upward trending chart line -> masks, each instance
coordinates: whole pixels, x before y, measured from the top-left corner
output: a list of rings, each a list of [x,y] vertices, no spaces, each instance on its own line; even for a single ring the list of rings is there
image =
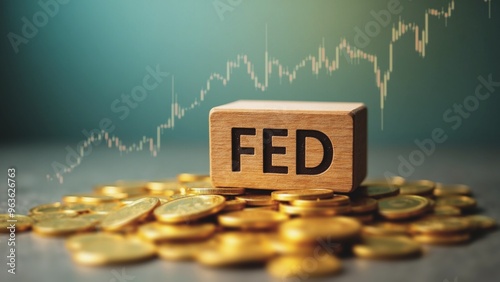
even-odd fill
[[[75,163],[58,169],[53,176],[47,175],[48,180],[57,179],[58,183],[63,183],[64,175],[71,172],[80,165],[85,156],[85,149],[97,141],[102,142],[109,148],[116,148],[121,153],[126,153],[148,149],[152,156],[157,156],[161,146],[161,137],[166,129],[174,129],[176,120],[180,120],[190,111],[201,105],[210,91],[212,83],[218,82],[225,86],[231,81],[233,70],[244,68],[257,90],[266,91],[269,86],[269,78],[276,72],[280,82],[287,80],[291,83],[297,79],[297,74],[303,69],[307,68],[317,75],[322,71],[330,75],[341,67],[340,60],[340,54],[347,56],[351,62],[357,62],[366,61],[372,64],[376,87],[379,89],[382,129],[383,125],[384,102],[387,97],[387,90],[394,64],[393,49],[396,42],[407,34],[414,34],[414,51],[424,58],[426,54],[426,47],[429,42],[429,18],[434,17],[440,20],[444,19],[446,24],[455,9],[455,0],[451,0],[446,7],[439,9],[429,8],[425,10],[423,28],[415,23],[408,23],[400,19],[392,27],[392,36],[388,46],[389,57],[388,69],[382,71],[379,65],[377,55],[365,52],[351,45],[345,38],[341,38],[339,44],[331,49],[332,59],[328,57],[324,39],[318,48],[317,54],[307,56],[294,66],[290,68],[280,63],[279,59],[269,55],[267,44],[267,25],[265,33],[264,80],[259,79],[255,71],[254,65],[245,54],[237,55],[235,60],[227,60],[226,65],[226,70],[224,74],[213,72],[209,77],[198,95],[190,105],[184,107],[178,103],[178,95],[175,91],[175,81],[172,75],[171,104],[171,114],[165,123],[159,124],[156,128],[156,138],[143,136],[140,140],[128,146],[118,137],[103,131],[86,139],[80,148],[79,157]],[[491,9],[491,0],[485,0]]]

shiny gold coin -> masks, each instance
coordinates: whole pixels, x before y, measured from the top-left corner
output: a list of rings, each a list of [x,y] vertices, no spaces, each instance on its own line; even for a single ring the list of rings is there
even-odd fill
[[[404,184],[400,186],[400,194],[403,195],[413,195],[424,196],[433,195],[433,192],[435,188],[435,183],[431,181],[427,180],[420,180],[416,181],[406,182]]]
[[[124,205],[129,205],[138,200],[149,197],[157,198],[160,202],[160,205],[164,204],[170,201],[171,200],[170,196],[162,195],[158,195],[154,194],[156,195],[143,195],[129,198],[121,199],[120,202]]]
[[[104,203],[90,206],[90,211],[91,213],[102,214],[107,214],[118,209],[124,205],[120,202],[110,202],[108,203]]]
[[[462,233],[470,231],[471,227],[471,222],[465,218],[451,217],[433,217],[431,218],[425,219],[414,222],[410,224],[409,229],[412,233],[437,234]]]
[[[232,249],[240,247],[239,246],[260,244],[267,241],[271,241],[271,237],[275,236],[275,233],[265,232],[259,232],[251,231],[253,232],[243,231],[225,231],[227,232],[217,233],[214,239],[215,242],[219,243],[219,247],[226,247]]]
[[[359,186],[373,186],[392,187],[397,187],[404,184],[406,180],[403,177],[397,176],[393,177],[389,177],[385,179],[370,179],[363,181],[361,185]]]
[[[272,199],[278,201],[283,201],[304,200],[313,200],[325,198],[329,198],[333,197],[333,190],[327,189],[303,189],[299,190],[285,190],[273,191],[271,194]]]
[[[388,219],[404,219],[413,217],[424,214],[428,210],[429,202],[426,198],[420,196],[410,195],[401,195],[392,197],[378,200],[379,211],[380,215]]]
[[[242,210],[245,208],[246,204],[247,203],[243,200],[239,199],[236,199],[232,200],[226,200],[225,205],[225,206],[222,211],[225,212]]]
[[[464,195],[465,196],[471,195],[471,190],[469,186],[468,185],[460,184],[450,184],[436,183],[436,186],[434,191],[434,195],[437,196]]]
[[[364,213],[376,211],[378,208],[378,204],[377,200],[370,198],[358,198],[351,201],[351,212],[354,213]]]
[[[201,240],[206,239],[214,234],[216,230],[216,226],[212,223],[208,223],[195,225],[170,225],[164,224],[157,222],[152,222],[140,226],[138,229],[138,235],[142,238],[154,243],[158,243],[168,241],[197,240]]]
[[[279,230],[280,237],[284,240],[297,243],[313,243],[322,238],[337,242],[355,239],[359,236],[362,226],[357,220],[341,216],[336,216],[334,217],[306,218],[297,218],[287,221],[280,225]]]
[[[30,229],[34,223],[34,221],[31,217],[24,215],[16,214],[12,214],[12,216],[9,214],[0,214],[0,233],[11,233],[11,230],[15,230],[16,233],[26,231]]]
[[[196,174],[186,173],[182,173],[178,175],[177,176],[177,181],[180,183],[196,182],[201,181],[211,182],[211,180],[210,175]]]
[[[294,255],[287,255],[274,258],[267,265],[267,270],[272,276],[285,280],[296,278],[298,280],[302,280],[301,277],[314,277],[330,275],[340,272],[341,268],[341,261],[335,257],[325,254],[320,256]]]
[[[238,249],[222,248],[218,246],[211,246],[201,249],[196,255],[196,260],[201,264],[213,267],[223,267],[230,266],[251,264],[265,262],[274,256],[275,252],[269,243],[263,242],[259,244],[249,245],[241,245]]]
[[[415,235],[413,236],[413,240],[423,244],[442,245],[455,244],[459,244],[468,242],[471,238],[469,233],[453,233],[451,234],[441,235],[421,234]]]
[[[143,195],[146,196],[148,192],[146,188],[146,181],[118,181],[110,184],[101,185],[94,187],[94,192],[98,194],[105,195],[112,197],[116,199],[121,199],[139,196]]]
[[[373,236],[403,236],[408,234],[408,228],[407,224],[394,224],[383,222],[382,223],[378,223],[370,225],[367,225],[363,226],[362,231],[363,234]]]
[[[156,247],[152,244],[138,240],[133,240],[122,238],[114,238],[116,239],[96,240],[84,244],[81,249],[73,252],[72,255],[73,259],[79,264],[95,266],[100,265],[121,264],[125,263],[145,260],[151,258],[156,255]]]
[[[393,186],[360,186],[355,192],[355,194],[359,195],[376,199],[378,199],[395,196],[399,194],[399,187]]]
[[[334,195],[333,198],[327,199],[304,200],[294,200],[290,202],[291,205],[296,206],[317,207],[324,207],[350,205],[350,200],[348,196],[342,195]]]
[[[359,257],[373,259],[393,259],[414,256],[421,253],[421,248],[419,244],[407,237],[401,236],[388,236],[384,237],[380,236],[373,236],[368,237],[364,237],[361,244],[353,245],[353,253]]]
[[[181,186],[175,179],[165,179],[167,180],[151,181],[146,183],[146,188],[151,194],[162,195],[170,196],[180,192]]]
[[[496,223],[494,219],[490,217],[482,215],[470,215],[472,216],[467,216],[466,219],[469,220],[474,230],[482,230],[491,229],[495,227]]]
[[[225,205],[225,197],[218,195],[198,195],[196,196],[190,196],[176,199],[161,206],[154,211],[154,214],[158,221],[169,223],[190,222],[210,215],[215,214],[223,209]]]
[[[312,206],[296,206],[284,204],[279,204],[279,211],[286,214],[291,215],[297,215],[309,217],[322,216],[329,216],[346,214],[351,211],[351,205],[337,206],[322,206],[318,207]]]
[[[199,195],[224,195],[231,196],[240,195],[244,194],[245,190],[244,188],[237,188],[227,187],[221,188],[201,187],[190,187],[186,188],[186,194]]]
[[[436,200],[436,206],[452,206],[458,208],[462,210],[466,210],[471,209],[476,207],[476,200],[470,197],[466,196],[445,196],[443,197],[438,197]]]
[[[278,204],[274,201],[270,195],[254,194],[248,194],[246,195],[241,195],[236,197],[236,199],[239,199],[245,201],[247,206],[266,206]]]
[[[59,202],[54,202],[56,203],[52,203],[39,205],[30,209],[30,215],[39,214],[50,213],[54,213],[65,212],[63,209],[63,205]],[[67,213],[75,213],[71,211],[70,211]]]
[[[74,212],[49,212],[51,213],[35,214],[29,216],[36,222],[39,222],[56,219],[71,218],[73,218],[79,215],[78,213]]]
[[[37,222],[33,226],[33,231],[40,235],[49,236],[64,236],[80,232],[90,231],[90,230],[94,229],[94,223],[87,220],[76,218],[61,218],[59,219],[55,219]]]
[[[123,239],[123,236],[115,234],[107,233],[83,233],[81,234],[73,235],[68,238],[65,243],[66,248],[72,252],[82,250],[85,246],[89,244],[93,244],[97,242],[104,244],[109,241],[114,241],[118,239]]]
[[[242,210],[248,210],[267,210],[278,211],[278,205],[270,205],[266,206],[258,206],[248,207]]]
[[[97,204],[116,201],[116,199],[110,196],[97,194],[72,194],[70,195],[66,195],[62,197],[62,201],[67,204],[70,203],[82,203],[93,204]]]
[[[165,243],[161,244],[158,248],[158,254],[160,258],[167,260],[175,261],[179,261],[194,260],[196,256],[199,252],[211,244],[205,241],[197,242],[173,243]]]
[[[102,220],[101,224],[101,228],[108,231],[118,231],[123,229],[145,218],[152,213],[155,208],[159,206],[159,199],[150,197],[152,198],[145,198],[123,207],[117,210],[111,212]]]
[[[450,206],[435,206],[433,209],[433,215],[438,216],[460,216],[461,214],[461,210],[458,208]]]
[[[274,228],[289,218],[287,215],[275,211],[265,210],[245,210],[243,211],[237,211],[224,214],[218,216],[219,224],[225,227],[257,230]]]

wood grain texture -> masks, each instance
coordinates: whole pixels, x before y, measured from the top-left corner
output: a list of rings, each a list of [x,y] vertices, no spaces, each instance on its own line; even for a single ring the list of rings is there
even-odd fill
[[[293,189],[326,188],[341,192],[348,192],[359,185],[366,176],[367,164],[367,111],[365,105],[358,103],[265,101],[239,101],[213,108],[210,113],[210,168],[213,185],[219,187],[241,187],[267,189]],[[304,174],[303,165],[297,162],[298,156],[305,155],[304,166],[309,169],[314,168],[327,159],[330,151],[333,158],[331,162],[309,174]],[[313,131],[324,133],[323,144],[318,137],[298,138],[305,141],[305,153],[297,143],[297,137]],[[238,128],[249,129],[238,135]],[[333,148],[328,149],[328,142],[325,138],[329,140]],[[275,132],[274,136],[270,137],[269,132]],[[237,148],[247,148],[240,152]],[[264,164],[267,159],[267,172]],[[274,167],[270,173],[269,165]]]

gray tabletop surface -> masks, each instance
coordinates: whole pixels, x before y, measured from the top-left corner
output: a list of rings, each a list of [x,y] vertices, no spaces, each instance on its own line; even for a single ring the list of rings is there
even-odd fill
[[[72,173],[65,176],[63,184],[47,180],[46,175],[52,171],[51,165],[54,161],[64,163],[66,155],[65,146],[70,144],[38,144],[34,145],[0,146],[0,213],[4,213],[7,206],[7,167],[16,166],[17,173],[16,212],[24,215],[33,205],[60,200],[61,195],[76,192],[89,192],[93,185],[121,179],[158,179],[172,177],[181,172],[194,172],[207,173],[209,169],[209,157],[207,144],[166,144],[157,157],[151,157],[146,151],[121,155],[116,151],[98,147]],[[81,266],[73,263],[65,247],[63,239],[38,237],[30,232],[16,234],[16,275],[7,273],[7,238],[5,234],[0,235],[0,281],[76,281],[100,281],[105,282],[148,281],[280,281],[269,276],[263,268],[235,269],[217,269],[205,267],[191,262],[171,262],[158,259],[138,264],[98,268]],[[434,282],[497,281],[500,276],[500,248],[499,231],[495,230],[465,245],[425,247],[425,253],[421,258],[399,261],[373,261],[351,258],[343,259],[343,271],[340,275],[319,279],[314,281],[425,281]],[[500,148],[462,147],[451,148],[441,145],[431,156],[426,156],[421,165],[415,168],[409,179],[428,179],[448,183],[463,183],[471,186],[483,214],[493,217],[500,223]],[[398,172],[399,156],[406,158],[416,147],[393,147],[389,148],[369,148],[369,177],[381,177],[385,171]],[[292,281],[305,281],[309,279],[304,277]]]

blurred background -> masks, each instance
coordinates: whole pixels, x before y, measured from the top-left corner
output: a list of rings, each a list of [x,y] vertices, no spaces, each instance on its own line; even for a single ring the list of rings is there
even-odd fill
[[[164,155],[178,143],[208,145],[208,112],[214,106],[240,99],[335,101],[357,101],[365,103],[369,110],[369,146],[415,146],[414,141],[430,138],[434,128],[442,128],[448,137],[444,146],[499,146],[500,134],[495,125],[500,118],[499,103],[500,20],[495,3],[488,0],[462,1],[361,1],[246,1],[242,0],[188,1],[48,1],[21,1],[7,0],[0,3],[1,59],[1,147],[12,148],[25,144],[49,144],[55,147],[45,168],[40,168],[42,176],[54,174],[53,162],[69,167],[67,145],[81,155],[79,148],[92,132],[104,136],[101,130],[107,131],[116,162],[125,165],[129,154]],[[313,72],[311,57],[318,61],[321,46],[330,62],[338,57],[338,68],[329,72],[324,66]],[[345,48],[337,51],[344,39],[353,51],[375,57],[381,74],[378,78],[372,61],[350,57]],[[419,26],[418,39],[412,29],[394,41],[393,29],[401,23]],[[494,82],[479,91],[488,97],[481,100],[474,96],[477,86],[482,84],[480,77]],[[279,76],[279,63],[284,71],[298,67],[295,77]],[[387,79],[382,111],[379,80],[383,81],[384,73]],[[224,83],[216,77],[227,78],[230,62],[240,62],[239,68],[231,65],[230,78]],[[267,62],[274,62],[266,81],[266,49],[268,54]],[[131,150],[130,154],[120,153],[115,144]],[[107,147],[105,142],[94,142],[94,149]],[[417,41],[424,41],[424,51],[415,47]],[[84,155],[79,166],[93,156]],[[392,43],[392,65],[390,69],[390,47]]]

